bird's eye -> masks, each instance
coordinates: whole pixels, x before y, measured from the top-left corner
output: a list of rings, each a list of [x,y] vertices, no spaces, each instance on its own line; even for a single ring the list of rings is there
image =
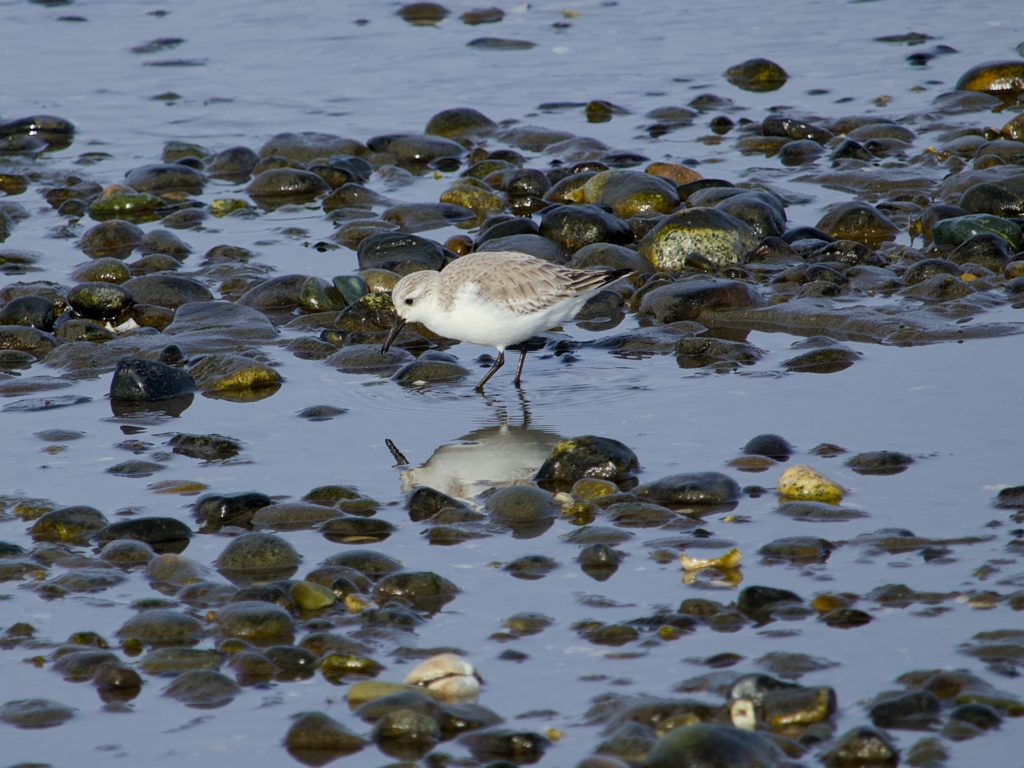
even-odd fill
[[[411,298],[407,298],[403,301],[405,305],[409,306],[413,305],[415,299]]]

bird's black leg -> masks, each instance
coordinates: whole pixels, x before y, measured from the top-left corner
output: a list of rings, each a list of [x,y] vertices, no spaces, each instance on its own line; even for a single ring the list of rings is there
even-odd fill
[[[521,379],[527,351],[527,347],[524,343],[520,351],[520,356],[514,381],[514,385],[517,389],[521,387]]]
[[[500,353],[492,366],[475,388],[476,392],[482,392],[485,385],[489,380],[504,364],[504,350],[498,352]]]

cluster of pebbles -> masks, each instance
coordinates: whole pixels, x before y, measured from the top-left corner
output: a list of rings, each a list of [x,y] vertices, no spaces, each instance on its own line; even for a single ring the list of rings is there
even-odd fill
[[[242,402],[266,397],[287,384],[271,361],[279,349],[347,373],[384,375],[405,386],[445,385],[470,374],[444,340],[412,327],[386,355],[379,348],[395,314],[387,293],[400,276],[478,251],[514,249],[562,264],[633,269],[632,282],[596,295],[582,313],[591,329],[605,332],[592,346],[622,356],[674,355],[681,367],[725,371],[758,364],[765,353],[744,339],[750,330],[771,329],[804,337],[783,367],[793,372],[841,370],[859,357],[843,340],[909,345],[1017,333],[1017,325],[962,320],[1021,302],[1024,291],[1024,117],[999,111],[1022,102],[1024,62],[1002,62],[973,69],[925,115],[820,117],[779,113],[754,121],[733,118],[730,102],[709,96],[649,114],[651,137],[707,120],[714,142],[733,142],[737,152],[778,159],[795,181],[848,192],[855,200],[831,206],[817,221],[788,222],[791,192],[704,176],[687,164],[658,161],[562,131],[496,122],[470,108],[442,110],[421,131],[355,139],[309,132],[277,135],[257,149],[169,142],[159,160],[116,180],[90,176],[90,151],[69,171],[46,152],[72,146],[75,128],[66,118],[35,116],[0,123],[0,241],[40,213],[18,199],[38,195],[62,222],[55,236],[75,240],[83,258],[62,283],[31,280],[39,255],[0,247],[0,396],[20,397],[4,410],[38,411],[76,401],[54,393],[83,378],[108,377],[114,411],[181,413],[198,393]],[[139,573],[153,589],[123,626],[86,628],[62,642],[27,622],[5,623],[0,645],[73,682],[91,682],[105,703],[124,706],[150,684],[189,707],[223,707],[250,685],[291,683],[318,675],[345,688],[352,715],[344,723],[320,711],[301,714],[280,735],[294,757],[312,765],[374,746],[392,758],[472,765],[536,762],[560,733],[525,730],[477,702],[481,678],[462,654],[410,646],[411,633],[457,597],[462,587],[432,571],[409,571],[385,550],[397,524],[377,516],[380,503],[347,485],[316,487],[297,502],[260,493],[202,496],[188,520],[150,516],[114,521],[95,508],[10,496],[0,499],[0,532],[31,538],[31,545],[0,541],[0,581],[29,583],[42,600],[104,591]],[[730,673],[736,657],[708,658],[713,673],[678,684],[676,698],[608,694],[596,699],[585,721],[600,730],[586,768],[686,765],[774,766],[812,757],[831,765],[896,765],[901,758],[889,730],[925,731],[906,756],[914,765],[941,762],[948,741],[977,737],[1024,712],[1024,702],[967,670],[913,669],[865,706],[865,724],[836,735],[834,689],[792,681],[831,662],[794,653],[759,660],[766,674]],[[664,561],[693,546],[725,552],[731,542],[702,527],[700,514],[736,508],[767,489],[740,486],[725,472],[692,473],[638,482],[639,459],[622,443],[592,434],[556,444],[532,483],[495,490],[478,505],[422,485],[409,493],[404,508],[432,544],[455,545],[485,536],[539,537],[558,519],[571,520],[580,569],[596,580],[613,578],[634,529],[666,529],[649,554]],[[623,623],[581,622],[571,628],[586,643],[608,647],[664,642],[695,632],[737,632],[785,618],[853,630],[874,620],[873,609],[936,605],[962,597],[888,585],[862,597],[836,592],[808,596],[755,584],[740,589],[732,602],[696,597]],[[355,251],[359,269],[333,277],[270,274],[247,243],[226,243],[195,255],[188,236],[214,217],[258,218],[283,206],[317,206],[336,229],[317,249]],[[787,479],[778,512],[799,520],[844,520],[863,513],[841,505],[842,489],[814,475]],[[961,651],[997,669],[1016,671],[1024,654],[1024,631],[978,633]],[[913,551],[934,559],[972,541],[938,541],[889,528],[849,544],[877,554]],[[0,721],[24,728],[55,726],[75,715],[71,708],[44,697],[0,703]],[[824,564],[839,542],[809,536],[770,541],[757,553],[769,563]],[[180,434],[170,437],[169,450],[207,461],[231,460],[242,448],[232,437]],[[345,547],[305,570],[287,532],[314,529]],[[793,453],[785,440],[771,435],[753,439],[734,466],[770,468]],[[424,173],[447,180],[437,201],[399,201],[374,189],[377,180],[393,189]],[[858,473],[899,473],[914,459],[894,452],[866,452],[846,459]],[[691,578],[733,579],[738,561],[736,556],[683,560]],[[554,620],[538,612],[509,616],[502,634],[515,639],[544,631]],[[224,536],[224,548],[212,564],[182,555],[195,536]],[[558,563],[539,555],[505,565],[516,578],[540,579]],[[389,678],[384,655],[425,662],[403,681]],[[1011,487],[993,501],[1019,524],[1024,491]],[[114,475],[147,476],[160,464],[136,458],[109,469]],[[780,76],[770,62],[751,62],[742,73],[753,82]],[[1024,607],[1020,592],[969,597]],[[621,113],[613,104],[582,105],[596,120]],[[553,336],[535,342],[569,356],[575,345]],[[212,179],[227,183],[235,193],[216,197],[205,191]],[[463,231],[440,242],[421,234],[453,226]],[[59,444],[77,435],[52,429],[42,439]],[[634,330],[614,331],[628,313],[640,319]],[[303,414],[312,419],[335,416],[325,405]],[[839,456],[838,446],[818,446],[818,457]]]

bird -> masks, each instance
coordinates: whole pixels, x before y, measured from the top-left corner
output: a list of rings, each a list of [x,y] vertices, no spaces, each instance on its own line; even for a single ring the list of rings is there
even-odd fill
[[[495,251],[469,254],[455,259],[441,270],[416,271],[401,278],[392,290],[392,299],[398,317],[382,345],[382,353],[387,351],[407,322],[419,322],[438,335],[457,340],[492,346],[499,352],[496,360],[475,388],[478,393],[503,365],[505,349],[575,316],[589,298],[606,286],[632,273],[630,269],[576,269],[552,263],[527,254],[513,251]],[[522,346],[513,386],[520,388],[527,349]]]

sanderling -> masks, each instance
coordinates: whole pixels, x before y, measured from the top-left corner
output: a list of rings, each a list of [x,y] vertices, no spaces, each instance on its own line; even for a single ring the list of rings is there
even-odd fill
[[[448,338],[497,347],[498,357],[475,389],[479,391],[503,364],[505,349],[575,316],[586,301],[599,290],[627,274],[631,270],[581,270],[560,266],[519,252],[497,251],[472,254],[455,259],[440,271],[418,271],[403,277],[395,286],[392,295],[398,318],[383,344],[382,351],[387,351],[406,322],[420,322],[433,332]],[[516,387],[520,386],[526,350],[523,346],[514,381]]]

